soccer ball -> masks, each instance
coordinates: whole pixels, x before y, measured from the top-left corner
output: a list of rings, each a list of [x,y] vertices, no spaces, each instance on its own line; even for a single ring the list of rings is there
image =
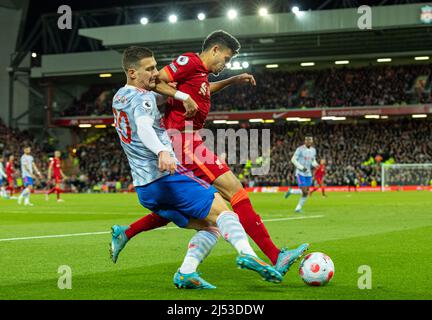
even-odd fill
[[[314,252],[305,256],[300,265],[299,269],[299,273],[304,282],[309,285],[314,286],[322,286],[326,284],[331,280],[334,275],[334,266],[333,262],[329,256],[323,253],[319,252]]]

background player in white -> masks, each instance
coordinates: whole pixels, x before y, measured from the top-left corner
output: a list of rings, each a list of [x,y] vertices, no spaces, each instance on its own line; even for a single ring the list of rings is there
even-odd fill
[[[316,151],[314,147],[312,147],[313,143],[313,136],[309,134],[305,136],[305,144],[297,148],[291,160],[296,168],[296,172],[295,172],[299,188],[299,189],[294,190],[290,188],[286,194],[285,193],[285,198],[292,194],[302,195],[295,210],[296,213],[300,213],[306,201],[309,194],[309,189],[312,185],[312,167],[318,167],[319,165],[316,160]]]
[[[3,179],[6,179],[7,177],[6,172],[5,174],[4,166],[3,161],[4,163],[4,157],[0,155],[0,195],[1,197],[6,199],[9,198],[6,191],[5,187],[3,185]]]
[[[197,178],[189,171],[177,164],[169,137],[161,122],[162,117],[157,107],[157,95],[150,91],[155,88],[158,74],[153,54],[149,49],[138,47],[130,47],[123,53],[123,67],[127,76],[127,84],[117,92],[113,99],[113,109],[116,129],[131,169],[134,186],[141,204],[159,215],[172,221],[180,227],[203,229],[195,234],[190,243],[186,257],[181,267],[174,277],[174,284],[179,287],[198,289],[214,287],[201,278],[196,271],[198,265],[208,254],[217,241],[219,233],[238,251],[237,266],[258,272],[266,281],[281,282],[283,277],[272,267],[257,257],[249,242],[246,234],[235,213],[229,210],[224,200],[212,186]],[[112,229],[111,255],[118,255],[118,249],[127,238],[124,232],[127,228],[115,225]],[[175,89],[171,88],[171,96],[176,96]]]
[[[24,189],[18,198],[18,204],[21,204],[24,198],[24,205],[33,206],[30,202],[30,197],[33,186],[33,180],[34,178],[33,169],[39,177],[42,178],[42,176],[39,170],[34,162],[34,158],[31,155],[31,148],[27,146],[24,149],[24,153],[21,158],[21,168],[22,176],[24,183]]]

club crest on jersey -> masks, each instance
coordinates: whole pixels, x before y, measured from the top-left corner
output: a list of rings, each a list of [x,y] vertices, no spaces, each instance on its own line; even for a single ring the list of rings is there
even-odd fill
[[[189,60],[190,59],[186,56],[179,56],[177,59],[177,63],[182,66],[187,64]]]
[[[151,102],[147,100],[144,100],[143,103],[144,110],[147,112],[151,112],[152,106]]]

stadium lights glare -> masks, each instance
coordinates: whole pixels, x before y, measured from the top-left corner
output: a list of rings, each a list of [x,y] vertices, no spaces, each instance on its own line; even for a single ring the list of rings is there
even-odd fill
[[[107,126],[103,124],[101,125],[95,125],[95,128],[100,129],[107,128]]]
[[[115,124],[113,123],[110,125],[113,127],[115,127]]]
[[[102,78],[108,78],[112,77],[112,74],[110,73],[102,73],[104,74],[99,74],[99,77]]]
[[[365,115],[364,118],[369,119],[378,119],[381,117],[378,115]]]
[[[240,70],[242,69],[241,65],[239,61],[236,61],[232,63],[231,71],[232,70]]]
[[[231,63],[227,63],[226,66],[227,69],[231,69],[232,65]]]
[[[418,56],[414,58],[416,61],[427,60],[431,59],[430,58],[429,56]]]
[[[346,120],[346,117],[329,116],[328,116],[325,116],[320,119],[325,120],[334,120],[332,121]]]
[[[390,62],[393,60],[390,58],[379,58],[378,57],[377,62],[381,63],[386,62]]]
[[[168,17],[169,22],[172,23],[176,23],[178,18],[177,17],[176,15],[172,14]]]
[[[143,16],[140,20],[140,22],[142,25],[146,25],[149,21],[148,18],[144,17]]]
[[[32,58],[36,58],[37,57],[37,53],[34,52],[31,54]]]
[[[300,10],[298,6],[293,6],[295,7],[292,7],[291,11],[296,15],[298,15],[300,12]]]
[[[304,62],[300,64],[302,67],[313,66],[316,64],[313,62]]]
[[[383,116],[381,116],[380,119],[388,119],[389,117],[385,115]]]
[[[235,120],[236,121],[226,121],[226,124],[239,124],[239,121]]]
[[[216,124],[225,124],[228,122],[225,120],[214,120],[213,123]]]
[[[301,118],[299,117],[287,117],[286,120],[289,121],[297,121]]]
[[[337,65],[348,64],[351,62],[348,60],[337,60],[339,61],[335,61],[336,66]]]
[[[256,118],[258,119],[249,119],[249,122],[254,123],[261,123],[265,121],[262,119]]]
[[[236,19],[235,18],[237,17],[238,13],[235,9],[230,9],[229,11],[228,9],[227,16],[230,20]]]
[[[243,69],[244,68],[245,69],[249,67],[249,63],[247,61],[243,61],[241,65]]]
[[[413,113],[412,118],[427,118],[427,114],[414,114]]]
[[[301,122],[310,122],[311,120],[311,118],[300,118],[296,121]]]
[[[259,9],[259,15],[262,16],[267,16],[268,14],[268,9],[264,7],[263,7]]]
[[[198,20],[202,21],[205,20],[206,16],[205,14],[201,12],[201,14],[200,12],[197,16]]]
[[[267,119],[263,121],[265,122],[263,123],[275,123],[275,120],[273,119]]]
[[[269,69],[273,68],[277,68],[280,66],[277,64],[267,64],[265,67]]]
[[[93,126],[90,124],[79,124],[79,128],[89,128]]]

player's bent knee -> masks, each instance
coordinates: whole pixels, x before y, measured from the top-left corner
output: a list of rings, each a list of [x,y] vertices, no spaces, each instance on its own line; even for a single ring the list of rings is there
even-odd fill
[[[240,182],[234,174],[230,171],[229,171],[220,176],[214,181],[213,185],[220,193],[225,200],[230,201],[233,196],[239,191],[244,188]]]

